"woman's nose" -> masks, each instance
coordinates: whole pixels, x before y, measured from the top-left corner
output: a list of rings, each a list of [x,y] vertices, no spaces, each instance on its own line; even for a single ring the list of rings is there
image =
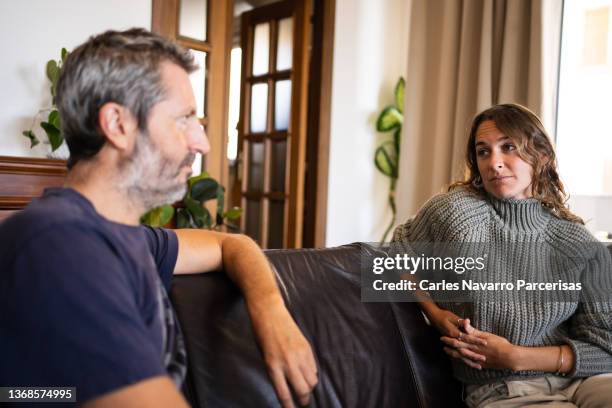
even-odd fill
[[[504,164],[502,155],[496,152],[492,152],[490,158],[490,164],[489,162],[490,168],[491,168],[495,170],[499,170],[503,168]]]

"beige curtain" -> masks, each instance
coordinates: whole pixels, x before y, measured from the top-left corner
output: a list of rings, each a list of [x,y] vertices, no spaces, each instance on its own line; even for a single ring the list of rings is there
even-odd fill
[[[465,149],[470,122],[475,114],[493,104],[513,102],[527,106],[543,118],[544,124],[550,132],[554,131],[562,4],[562,0],[412,0],[410,21],[405,110],[398,185],[397,190],[398,222],[402,223],[416,212],[426,200],[463,176]]]

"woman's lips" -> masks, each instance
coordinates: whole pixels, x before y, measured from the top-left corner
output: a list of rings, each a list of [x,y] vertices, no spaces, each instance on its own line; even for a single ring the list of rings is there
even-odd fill
[[[489,181],[493,183],[501,183],[508,179],[512,178],[512,176],[498,176],[490,179]]]

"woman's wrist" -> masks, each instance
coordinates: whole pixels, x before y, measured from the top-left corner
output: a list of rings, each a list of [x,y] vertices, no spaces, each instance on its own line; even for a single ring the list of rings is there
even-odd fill
[[[510,350],[509,356],[511,364],[510,369],[513,371],[520,371],[529,370],[528,366],[529,364],[529,348],[521,346],[516,345],[512,345],[511,352]]]
[[[437,317],[442,310],[442,309],[437,306],[433,301],[426,301],[424,302],[420,302],[420,304],[421,308],[429,320],[429,321],[433,323],[437,318]]]
[[[508,354],[511,364],[510,368],[514,371],[528,371],[532,370],[552,373],[567,374],[573,369],[574,361],[574,356],[571,348],[566,345],[558,346],[536,347],[529,347],[513,345],[513,347]],[[560,356],[560,351],[562,354],[562,362]]]

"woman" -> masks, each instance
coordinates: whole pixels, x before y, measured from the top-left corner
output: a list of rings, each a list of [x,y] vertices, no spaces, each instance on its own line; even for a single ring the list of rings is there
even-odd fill
[[[455,376],[465,384],[468,406],[496,406],[511,407],[550,402],[566,406],[612,406],[612,373],[612,353],[612,303],[607,301],[577,302],[499,302],[483,301],[482,292],[469,292],[473,301],[468,308],[454,303],[439,305],[432,301],[421,301],[421,306],[430,321],[441,333],[445,351],[452,359]],[[457,242],[502,243],[515,242],[564,253],[589,242],[590,248],[598,246],[579,218],[565,206],[566,195],[556,169],[555,151],[539,119],[526,108],[513,104],[492,106],[476,116],[471,127],[467,148],[467,179],[452,185],[447,192],[431,198],[413,219],[395,230],[393,241],[406,244],[412,242]],[[604,278],[610,279],[610,255],[605,249],[597,251],[597,266],[604,269]],[[522,268],[508,256],[501,268],[515,278]]]

